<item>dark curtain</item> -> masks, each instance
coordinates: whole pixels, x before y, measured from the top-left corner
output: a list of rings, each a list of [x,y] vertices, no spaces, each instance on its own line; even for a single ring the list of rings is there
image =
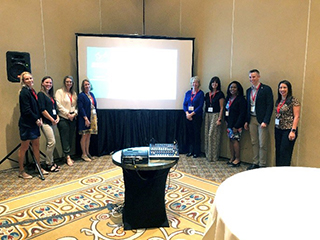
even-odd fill
[[[91,139],[90,148],[91,154],[99,156],[109,154],[115,151],[130,147],[147,146],[152,138],[159,143],[173,143],[174,140],[178,141],[180,154],[187,152],[186,143],[187,145],[186,126],[186,120],[184,110],[98,110],[98,135],[92,135]]]

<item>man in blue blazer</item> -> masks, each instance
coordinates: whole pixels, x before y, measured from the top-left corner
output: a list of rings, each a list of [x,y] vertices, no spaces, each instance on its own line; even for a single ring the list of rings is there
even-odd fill
[[[245,129],[250,131],[251,142],[253,149],[253,164],[246,169],[249,170],[257,168],[266,166],[267,159],[268,143],[269,137],[268,128],[273,110],[274,101],[273,100],[273,94],[271,88],[267,85],[260,83],[260,73],[257,69],[253,69],[249,71],[249,78],[252,85],[251,87],[247,89],[246,94],[248,106],[246,121],[245,125]]]

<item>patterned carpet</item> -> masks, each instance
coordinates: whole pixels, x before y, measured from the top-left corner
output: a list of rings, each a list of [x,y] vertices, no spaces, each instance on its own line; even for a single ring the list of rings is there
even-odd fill
[[[6,200],[0,202],[0,233],[1,239],[57,239],[62,240],[93,239],[150,239],[157,240],[164,239],[168,240],[189,239],[196,240],[202,238],[210,208],[213,202],[214,196],[219,184],[177,171],[171,171],[166,191],[165,202],[169,224],[170,227],[163,228],[143,229],[124,231],[121,225],[121,216],[115,211],[109,211],[110,204],[121,204],[124,199],[124,186],[121,168],[113,168],[103,172],[37,191]],[[146,214],[142,209],[141,214]]]
[[[92,162],[85,162],[75,158],[75,164],[71,168],[62,161],[56,161],[61,167],[60,172],[48,174],[43,182],[34,170],[34,166],[29,166],[27,172],[33,175],[33,179],[25,180],[18,177],[18,169],[5,170],[0,172],[1,189],[0,196],[0,239],[57,239],[61,240],[92,239],[147,239],[151,240],[169,239],[173,240],[182,239],[202,239],[207,216],[218,185],[227,178],[246,169],[247,164],[243,164],[237,168],[228,167],[225,160],[214,162],[209,162],[203,157],[194,159],[181,155],[178,163],[172,170],[180,170],[170,173],[170,179],[166,194],[166,210],[170,228],[141,229],[133,231],[124,231],[119,225],[122,219],[116,212],[110,211],[110,203],[123,203],[123,182],[121,168],[115,166],[112,162],[111,155],[100,157]],[[42,221],[34,221],[40,217]]]
[[[50,173],[46,176],[44,181],[38,178],[38,174],[34,171],[34,167],[32,165],[27,171],[35,177],[33,179],[25,180],[18,177],[18,171],[16,168],[2,171],[0,173],[1,188],[0,195],[0,201],[3,200],[32,192],[38,190],[50,187],[88,176],[106,170],[117,167],[112,162],[110,154],[99,158],[92,162],[85,162],[75,158],[75,162],[74,166],[70,167],[63,161],[56,161],[61,167],[60,172],[54,173]],[[239,172],[243,171],[247,168],[248,164],[241,163],[241,166],[236,168],[228,167],[225,159],[215,162],[209,162],[203,157],[195,158],[189,157],[189,158],[182,154],[179,159],[177,170],[219,183],[223,182],[227,178]]]

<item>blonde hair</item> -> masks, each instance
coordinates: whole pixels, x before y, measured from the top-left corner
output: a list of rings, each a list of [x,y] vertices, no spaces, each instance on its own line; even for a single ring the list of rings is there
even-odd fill
[[[22,72],[20,76],[20,78],[21,88],[25,86],[26,86],[24,82],[24,76],[28,74],[32,76],[33,75],[29,72],[25,71],[26,72]]]

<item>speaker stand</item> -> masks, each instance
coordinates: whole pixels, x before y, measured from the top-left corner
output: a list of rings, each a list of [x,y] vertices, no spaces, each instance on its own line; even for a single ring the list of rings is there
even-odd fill
[[[29,147],[29,148],[26,153],[27,163],[28,161],[28,151],[30,151],[31,156],[33,160],[40,175],[41,180],[45,180],[43,173],[42,173],[40,165],[39,165],[34,156],[33,149],[32,151],[32,146],[31,141]],[[0,161],[0,166],[5,160],[9,159],[8,160],[18,163],[18,161],[11,158],[10,157],[21,145],[21,143],[19,143],[15,148]],[[42,152],[40,150],[40,154],[44,157],[46,158],[46,155]]]

